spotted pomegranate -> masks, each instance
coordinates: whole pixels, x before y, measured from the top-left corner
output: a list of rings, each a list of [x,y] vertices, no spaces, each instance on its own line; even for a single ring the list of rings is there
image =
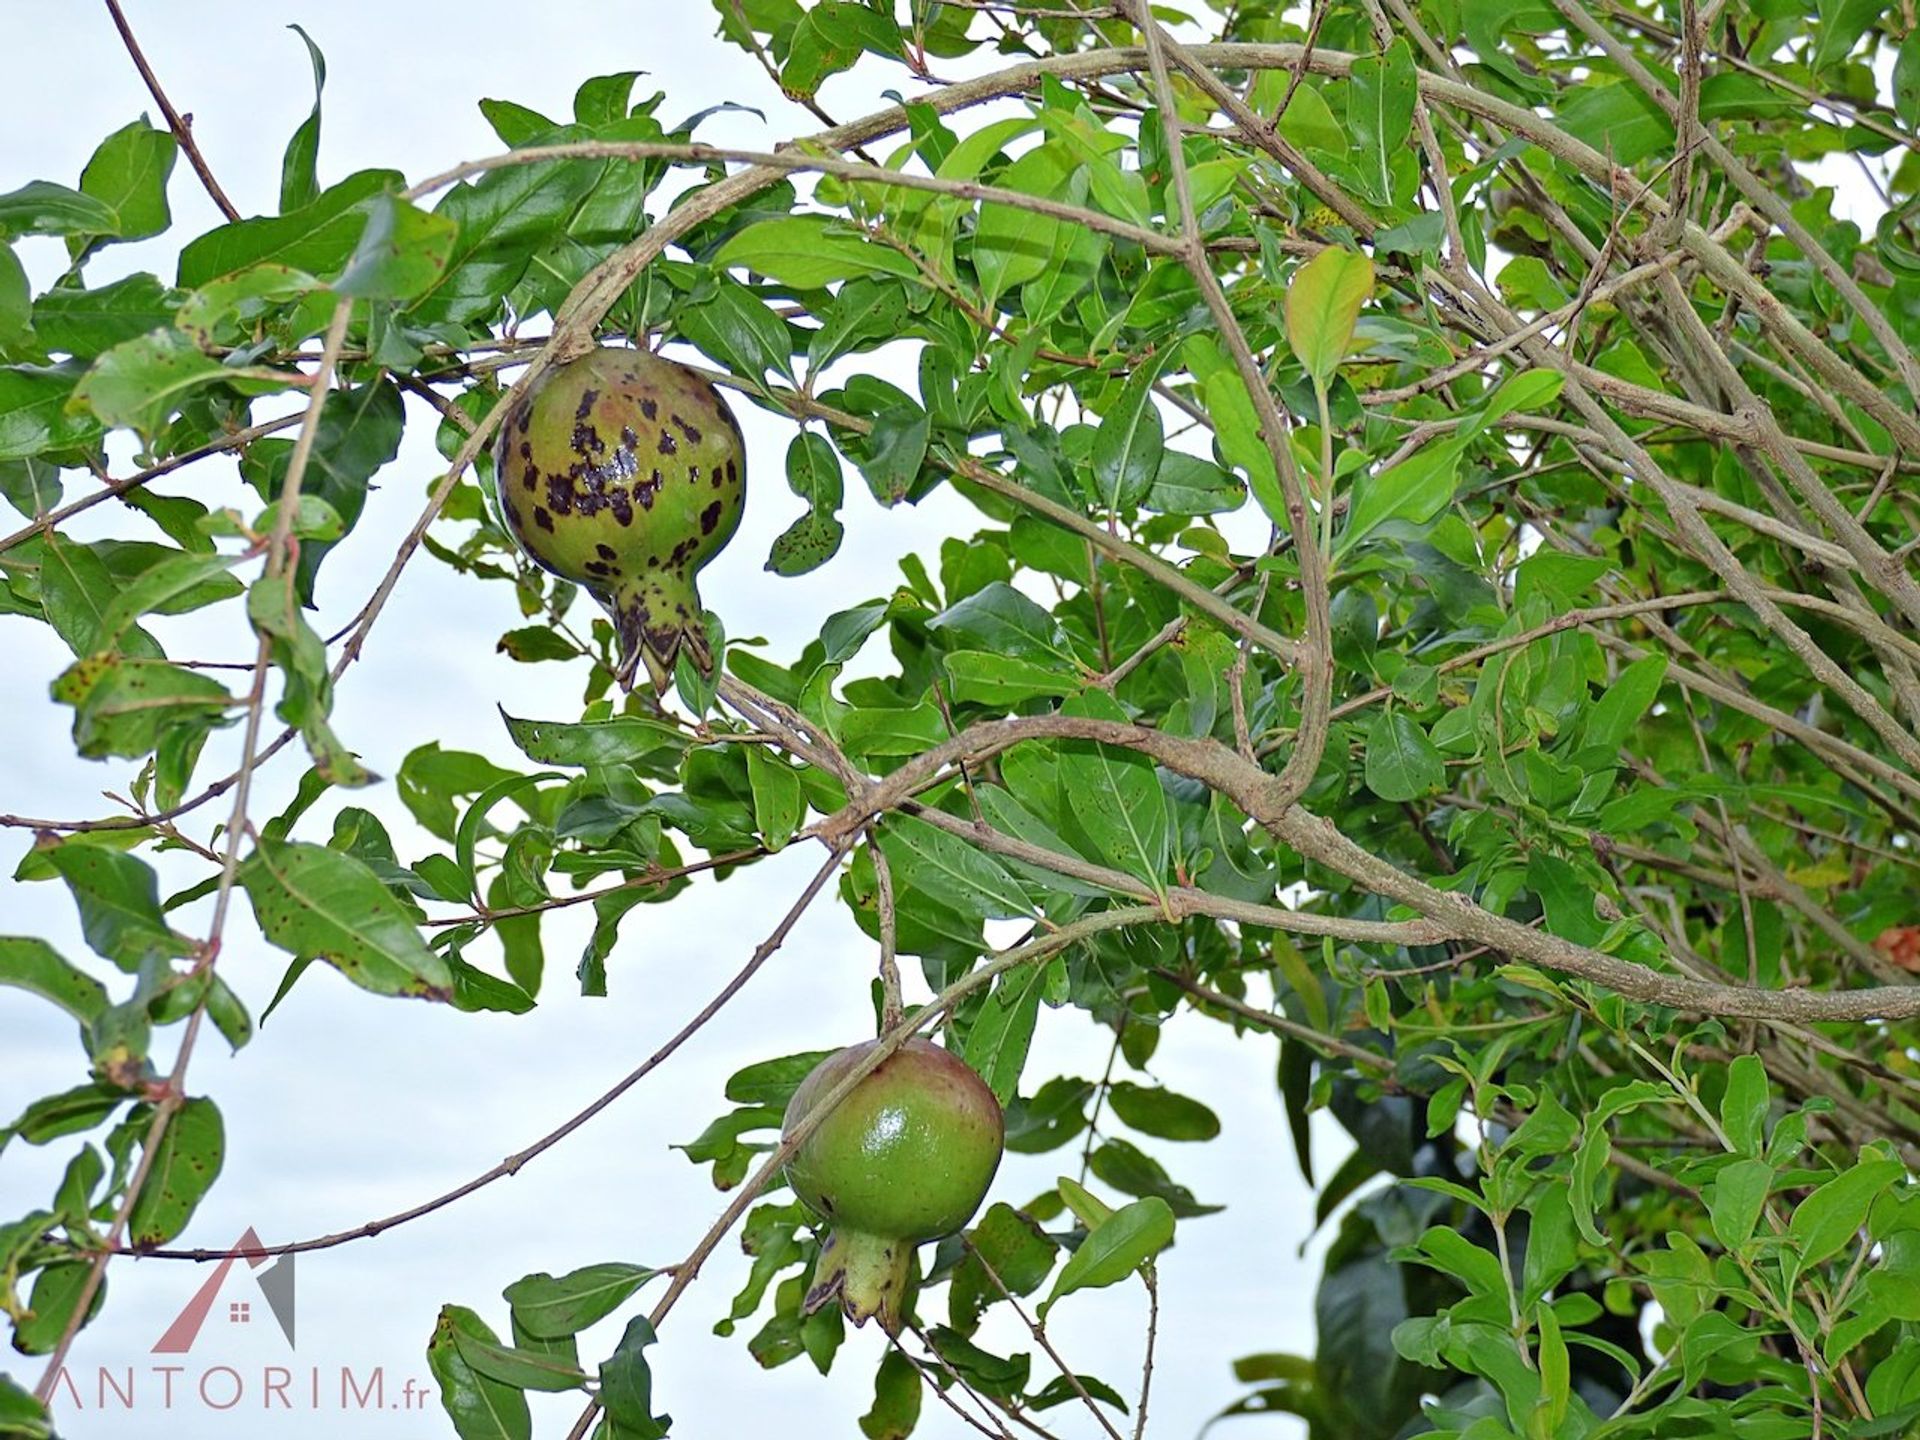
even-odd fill
[[[657,687],[664,689],[683,650],[705,672],[712,666],[696,584],[696,573],[724,548],[739,524],[746,480],[743,438],[730,409],[711,383],[694,371],[643,350],[603,347],[548,370],[515,402],[494,442],[498,496],[505,523],[527,554],[544,568],[587,589],[610,612],[622,652],[616,678],[629,689],[643,660]]]
[[[808,1314],[836,1300],[856,1325],[875,1315],[888,1333],[897,1333],[905,1319],[916,1245],[960,1231],[977,1211],[1001,1159],[1004,1131],[1002,1110],[991,1090],[965,1062],[937,1044],[915,1038],[901,1047],[861,1081],[800,1145],[786,1168],[794,1191],[829,1227],[804,1306]],[[870,1041],[837,1051],[814,1068],[796,1090],[784,1114],[788,1135],[880,1042]]]

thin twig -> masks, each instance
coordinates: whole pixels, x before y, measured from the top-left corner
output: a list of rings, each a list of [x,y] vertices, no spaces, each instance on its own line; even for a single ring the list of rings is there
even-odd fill
[[[171,131],[208,194],[229,222],[238,221],[241,217],[214,177],[192,134],[190,118],[177,111],[164,91],[135,38],[117,0],[106,0],[107,8],[128,52],[165,119]]]

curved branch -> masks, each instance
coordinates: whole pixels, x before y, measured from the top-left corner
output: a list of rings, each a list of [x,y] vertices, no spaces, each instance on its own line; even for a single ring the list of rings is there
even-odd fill
[[[1119,746],[1147,755],[1166,768],[1218,791],[1297,853],[1441,924],[1451,938],[1471,940],[1553,971],[1598,984],[1626,998],[1693,1013],[1798,1023],[1920,1017],[1920,986],[1888,986],[1824,993],[1717,984],[1668,975],[1495,915],[1460,894],[1438,890],[1351,842],[1329,821],[1291,804],[1281,805],[1277,778],[1212,739],[1192,739],[1126,723],[1053,714],[983,722],[905,764],[829,821],[823,832],[830,836],[865,823],[882,809],[892,808],[950,764],[996,754],[1026,739],[1075,739]]]

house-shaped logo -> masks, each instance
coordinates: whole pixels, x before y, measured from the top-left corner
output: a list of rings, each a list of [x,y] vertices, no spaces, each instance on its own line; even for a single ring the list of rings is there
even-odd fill
[[[291,1349],[295,1343],[295,1255],[288,1253],[271,1262],[253,1228],[249,1227],[230,1249],[153,1346],[154,1354],[185,1354],[192,1350],[219,1299],[236,1260],[243,1260],[267,1306]],[[255,1307],[249,1298],[229,1298],[224,1318],[231,1324],[251,1324]]]

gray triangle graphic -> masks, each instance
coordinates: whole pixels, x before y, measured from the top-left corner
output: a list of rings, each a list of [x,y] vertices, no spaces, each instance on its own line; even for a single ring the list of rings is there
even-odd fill
[[[295,1254],[286,1254],[256,1277],[260,1287],[290,1347],[295,1346]]]

